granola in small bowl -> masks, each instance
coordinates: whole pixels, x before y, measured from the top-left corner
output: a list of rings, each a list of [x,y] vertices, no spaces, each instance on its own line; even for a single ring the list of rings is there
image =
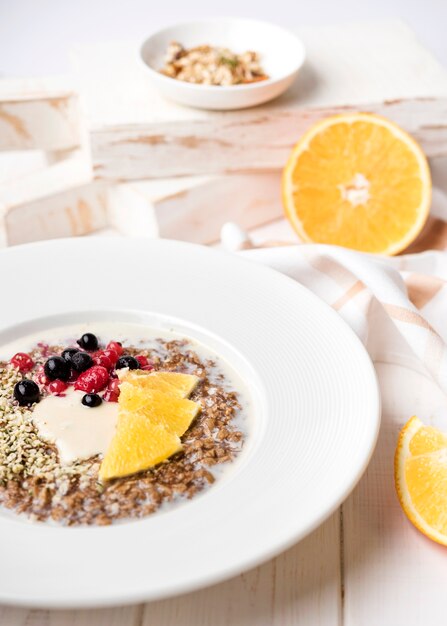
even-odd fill
[[[173,41],[169,44],[166,54],[164,67],[160,70],[163,75],[182,81],[196,84],[220,86],[228,86],[246,84],[267,80],[269,78],[262,68],[259,53],[252,51],[248,51],[238,54],[224,47],[219,47],[208,45],[202,45],[186,48],[181,43]]]
[[[15,351],[20,342],[3,347],[2,359],[6,351],[12,352],[7,360],[0,361],[0,504],[37,521],[51,520],[66,525],[107,525],[117,520],[144,517],[171,503],[189,499],[213,483],[238,455],[243,447],[245,410],[237,379],[216,355],[195,342],[163,331],[161,338],[152,330],[129,324],[122,336],[96,324],[93,332],[76,333],[72,326],[23,341],[24,350]]]
[[[138,53],[141,69],[162,97],[169,101],[199,109],[220,111],[244,109],[266,103],[284,93],[294,82],[305,60],[305,49],[298,37],[277,25],[256,20],[236,18],[212,18],[180,22],[154,32],[142,41]],[[157,94],[153,105],[163,108],[163,101],[157,102]]]

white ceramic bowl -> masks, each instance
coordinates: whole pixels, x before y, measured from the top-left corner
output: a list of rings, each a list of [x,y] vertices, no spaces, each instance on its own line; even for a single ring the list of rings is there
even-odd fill
[[[0,251],[1,291],[7,295],[0,317],[0,346],[31,333],[61,325],[109,321],[139,323],[159,330],[172,329],[205,344],[230,364],[246,383],[253,412],[243,451],[231,468],[199,496],[140,520],[103,527],[60,527],[53,524],[30,523],[0,506],[0,603],[62,608],[133,603],[175,595],[221,581],[269,559],[309,533],[341,504],[362,474],[374,448],[380,420],[380,402],[374,368],[361,342],[335,311],[295,281],[264,266],[220,251],[175,241],[96,237],[54,240],[7,248]],[[39,280],[27,280],[26,291],[18,277],[28,277],[32,267],[52,267],[50,288]]]
[[[198,108],[221,110],[239,109],[253,106],[269,101],[283,93],[293,82],[305,60],[305,52],[303,44],[295,35],[276,25],[254,20],[224,18],[226,19],[209,19],[180,23],[154,33],[141,44],[139,53],[145,69],[164,96],[179,103]],[[160,73],[168,45],[174,39],[186,47],[190,47],[202,44],[227,47],[238,54],[250,49],[260,54],[262,67],[270,78],[256,83],[224,87],[193,84],[170,78]]]

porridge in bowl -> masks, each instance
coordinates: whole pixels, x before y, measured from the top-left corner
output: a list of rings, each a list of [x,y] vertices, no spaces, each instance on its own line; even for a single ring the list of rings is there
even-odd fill
[[[203,345],[172,332],[151,329],[142,325],[116,323],[61,327],[16,341],[0,348],[0,504],[37,521],[51,520],[66,525],[92,524],[105,525],[119,519],[144,517],[171,503],[190,498],[215,482],[224,468],[228,468],[241,451],[246,433],[247,403],[242,381],[228,364]]]

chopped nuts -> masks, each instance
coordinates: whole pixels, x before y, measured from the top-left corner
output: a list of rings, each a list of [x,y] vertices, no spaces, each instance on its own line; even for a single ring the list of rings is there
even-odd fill
[[[239,55],[232,52],[226,48],[214,47],[207,45],[198,46],[188,49],[184,48],[180,43],[173,41],[168,47],[164,66],[161,71],[166,76],[187,82],[206,85],[227,86],[257,82],[268,79],[260,65],[259,56],[256,52],[248,51]]]

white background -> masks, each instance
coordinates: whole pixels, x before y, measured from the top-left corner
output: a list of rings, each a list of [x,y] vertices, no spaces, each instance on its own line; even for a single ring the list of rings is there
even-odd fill
[[[177,20],[199,17],[226,15],[266,19],[290,26],[302,24],[310,25],[395,18],[403,19],[415,30],[419,38],[447,68],[447,0],[227,0],[218,2],[210,0],[0,0],[0,76],[48,74],[66,72],[70,69],[67,51],[73,43],[125,39],[142,39],[145,35],[158,27]]]

